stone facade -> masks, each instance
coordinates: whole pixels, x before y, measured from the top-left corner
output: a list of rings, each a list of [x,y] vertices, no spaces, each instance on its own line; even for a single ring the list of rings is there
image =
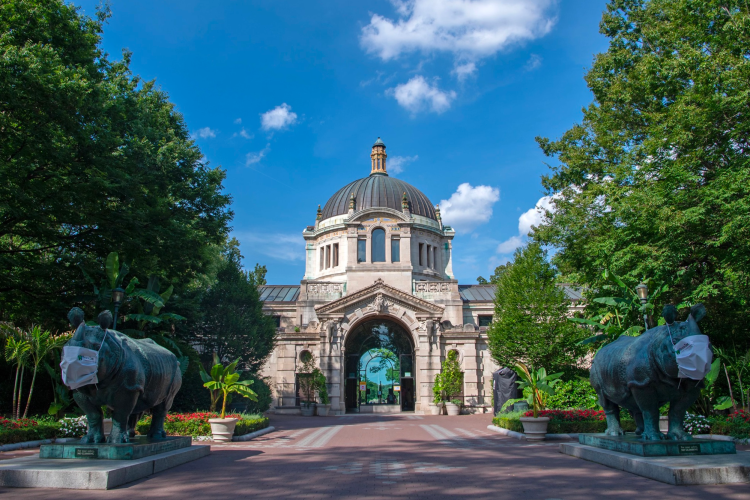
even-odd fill
[[[350,331],[369,319],[387,320],[407,331],[413,348],[414,370],[412,374],[415,392],[414,412],[428,412],[434,378],[449,350],[457,350],[464,373],[464,403],[469,411],[486,411],[491,407],[492,373],[498,368],[488,354],[486,330],[494,310],[492,286],[460,286],[454,278],[452,264],[452,241],[456,232],[441,222],[439,207],[424,207],[427,197],[401,181],[388,179],[384,144],[379,139],[373,147],[371,177],[378,176],[377,184],[355,181],[357,192],[336,194],[318,214],[314,226],[308,226],[302,235],[306,243],[306,271],[299,286],[265,286],[261,292],[265,312],[278,318],[279,342],[264,368],[263,375],[271,378],[276,412],[293,414],[299,411],[295,380],[304,350],[313,353],[327,379],[332,414],[346,413],[345,389],[348,374],[344,373]],[[334,206],[334,199],[343,200],[343,195],[348,201],[348,211],[341,214],[341,202]],[[413,198],[397,192],[406,185]]]

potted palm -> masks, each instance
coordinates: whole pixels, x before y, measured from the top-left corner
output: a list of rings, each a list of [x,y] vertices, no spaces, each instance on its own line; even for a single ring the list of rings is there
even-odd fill
[[[544,440],[546,435],[549,421],[549,417],[539,417],[538,412],[544,408],[544,394],[551,396],[555,394],[554,384],[557,384],[562,373],[550,374],[549,376],[544,368],[535,371],[533,367],[529,368],[525,363],[517,362],[515,370],[521,379],[517,381],[519,388],[525,392],[528,389],[531,404],[533,408],[533,417],[520,417],[527,440],[538,441]]]
[[[445,404],[448,416],[452,416],[459,415],[461,410],[461,399],[454,399],[450,400],[450,398],[458,395],[462,392],[463,386],[463,372],[461,372],[460,364],[458,360],[458,353],[452,349],[448,354],[442,366],[441,381],[442,390],[449,400]]]
[[[257,402],[257,394],[248,387],[254,383],[250,380],[239,381],[240,374],[235,371],[239,358],[226,367],[223,367],[220,363],[213,366],[210,375],[201,369],[201,376],[204,381],[204,386],[212,391],[217,391],[223,398],[221,412],[219,418],[209,419],[214,440],[224,442],[231,441],[234,434],[235,427],[238,419],[234,418],[226,418],[226,409],[227,399],[230,393],[235,393]]]

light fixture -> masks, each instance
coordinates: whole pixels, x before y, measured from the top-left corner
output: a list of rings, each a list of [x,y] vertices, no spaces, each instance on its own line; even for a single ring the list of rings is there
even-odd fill
[[[644,283],[640,283],[635,289],[638,296],[642,304],[646,303],[648,299],[648,287]]]
[[[117,320],[119,307],[120,307],[124,300],[125,294],[125,290],[119,287],[112,290],[112,301],[114,304],[114,312],[113,329],[116,329]]]

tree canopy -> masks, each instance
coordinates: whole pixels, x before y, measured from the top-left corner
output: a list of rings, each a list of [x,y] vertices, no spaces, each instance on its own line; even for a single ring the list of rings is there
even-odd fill
[[[587,336],[587,331],[568,321],[569,302],[562,288],[556,282],[556,271],[547,259],[546,252],[537,244],[530,244],[515,251],[514,260],[499,277],[495,299],[495,315],[487,334],[490,353],[499,366],[513,367],[520,361],[538,368],[543,367],[552,371],[575,364],[586,348],[575,344]]]
[[[607,52],[597,55],[585,79],[595,99],[583,112],[583,120],[556,140],[537,138],[545,154],[560,161],[542,181],[555,206],[533,233],[534,241],[556,247],[554,262],[566,276],[595,290],[602,284],[603,271],[610,270],[633,282],[648,278],[670,285],[672,301],[705,302],[709,312],[702,329],[717,343],[747,342],[750,283],[750,143],[750,6],[740,0],[610,0],[599,29],[611,40]]]
[[[157,275],[176,285],[196,279],[210,262],[213,246],[225,243],[232,214],[228,207],[231,198],[223,192],[224,170],[210,168],[190,136],[184,120],[153,81],[144,81],[129,72],[130,54],[124,51],[122,61],[113,61],[100,48],[102,27],[109,13],[101,10],[96,18],[85,17],[75,7],[58,0],[17,0],[0,3],[0,302],[3,316],[14,321],[64,321],[66,309],[91,291],[82,271],[92,274],[102,268],[107,255],[114,250],[131,265],[132,274],[142,276]]]
[[[214,353],[222,360],[239,359],[241,367],[253,373],[257,372],[273,350],[276,342],[276,328],[272,317],[263,313],[255,273],[243,271],[241,264],[242,257],[236,244],[236,239],[228,247],[214,283],[203,296],[200,308],[203,315],[202,322],[194,326],[188,326],[186,340],[199,346],[203,363],[208,366]]]

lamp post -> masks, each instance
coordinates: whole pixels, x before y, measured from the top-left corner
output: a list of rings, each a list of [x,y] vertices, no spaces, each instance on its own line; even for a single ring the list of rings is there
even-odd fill
[[[125,290],[119,287],[112,290],[112,300],[114,304],[114,314],[113,329],[116,329],[117,320],[119,307],[120,307],[124,299],[125,294]]]
[[[640,283],[635,289],[638,296],[640,300],[642,307],[648,302],[648,287],[644,283]],[[649,328],[647,318],[647,314],[645,308],[643,316],[646,331]]]

